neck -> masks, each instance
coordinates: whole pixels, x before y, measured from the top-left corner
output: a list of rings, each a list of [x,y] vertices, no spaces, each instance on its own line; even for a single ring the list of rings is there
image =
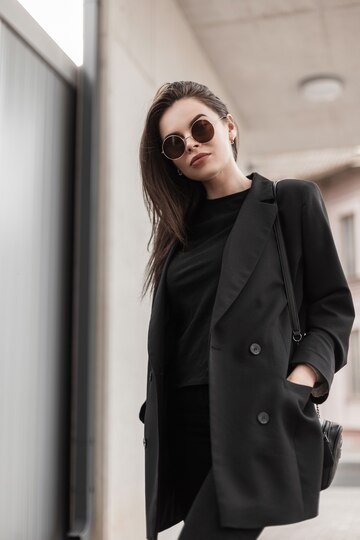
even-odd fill
[[[252,181],[246,177],[246,176],[240,169],[234,160],[232,159],[227,165],[214,176],[203,182],[204,186],[206,190],[208,199],[212,199],[236,193],[247,189],[251,187]]]

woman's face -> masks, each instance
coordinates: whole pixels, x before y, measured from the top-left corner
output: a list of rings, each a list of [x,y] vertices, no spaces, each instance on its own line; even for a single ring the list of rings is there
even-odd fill
[[[192,180],[205,180],[213,178],[226,169],[232,167],[235,162],[232,150],[231,140],[236,137],[236,127],[230,114],[220,121],[220,115],[194,97],[178,99],[163,114],[158,125],[162,142],[169,134],[176,134],[186,138],[185,145],[185,152],[179,159],[171,160],[178,169],[187,177]],[[194,121],[198,117],[210,120],[213,124],[215,133],[213,138],[208,143],[201,143],[192,138],[190,129]],[[204,156],[199,159],[193,159],[200,155]]]

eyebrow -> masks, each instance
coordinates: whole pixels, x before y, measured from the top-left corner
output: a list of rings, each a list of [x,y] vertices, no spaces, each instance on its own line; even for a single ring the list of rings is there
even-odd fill
[[[190,122],[188,126],[190,128],[194,122],[198,119],[203,116],[208,116],[204,113],[199,113],[201,114],[196,115]],[[165,136],[163,140],[164,140],[168,137],[172,135],[178,135],[182,137],[183,136],[182,133],[178,132],[171,132]]]

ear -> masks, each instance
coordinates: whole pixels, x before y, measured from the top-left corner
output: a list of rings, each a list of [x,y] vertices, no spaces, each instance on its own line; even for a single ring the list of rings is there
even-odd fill
[[[229,113],[228,115],[227,113],[228,124],[229,139],[234,140],[236,138],[237,134],[237,130],[233,116]]]

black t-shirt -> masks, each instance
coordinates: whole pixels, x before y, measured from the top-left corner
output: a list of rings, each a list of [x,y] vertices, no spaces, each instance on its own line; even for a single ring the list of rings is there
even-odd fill
[[[170,366],[170,384],[177,387],[199,384],[208,384],[209,333],[211,316],[219,279],[224,245],[235,221],[242,204],[250,188],[239,192],[213,199],[203,199],[196,213],[188,227],[188,246],[184,248],[180,247],[175,252],[167,268],[166,282],[168,297],[170,302],[171,318],[174,338],[169,360]]]

